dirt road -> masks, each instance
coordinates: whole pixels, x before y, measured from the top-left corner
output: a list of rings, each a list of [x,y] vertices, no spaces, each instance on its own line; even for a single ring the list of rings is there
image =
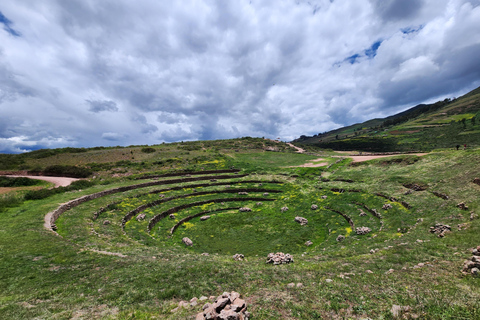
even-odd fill
[[[55,187],[59,187],[62,186],[62,187],[70,185],[71,183],[81,179],[73,178],[61,177],[43,176],[39,176],[19,175],[4,175],[7,177],[24,177],[32,179],[42,180],[55,184]]]
[[[426,153],[413,153],[409,154],[402,154],[382,155],[368,155],[362,156],[358,155],[356,156],[346,155],[341,157],[346,157],[354,159],[353,160],[353,162],[361,162],[375,159],[389,157],[404,155],[411,155],[422,156],[428,154]]]

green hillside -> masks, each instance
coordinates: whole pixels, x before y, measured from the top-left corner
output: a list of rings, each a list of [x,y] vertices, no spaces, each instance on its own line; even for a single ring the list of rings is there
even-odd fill
[[[422,104],[400,113],[383,119],[376,119],[327,132],[312,137],[302,136],[293,142],[301,145],[340,150],[351,150],[377,152],[415,151],[429,151],[440,148],[453,148],[457,145],[478,146],[480,139],[480,87],[457,99],[440,101],[433,104]]]
[[[480,319],[480,277],[472,276],[472,267],[462,274],[465,260],[472,259],[472,248],[480,245],[480,186],[476,178],[480,178],[480,149],[435,151],[423,156],[401,155],[355,163],[346,153],[326,151],[315,154],[299,154],[286,144],[258,138],[238,139],[110,148],[40,150],[22,155],[1,155],[16,161],[3,163],[12,172],[20,170],[65,175],[88,174],[88,178],[80,180],[67,187],[49,189],[50,185],[3,178],[0,190],[0,319],[194,319],[210,297],[233,291],[239,292],[246,301],[252,319]],[[293,254],[294,263],[277,265],[267,264],[267,253],[280,252]],[[232,259],[236,252],[246,257],[239,261]],[[193,246],[183,244],[184,237],[192,240]],[[191,298],[207,297],[190,305]],[[302,224],[295,221],[298,216],[307,220]],[[317,167],[298,167],[310,162]],[[183,300],[189,306],[177,308]]]

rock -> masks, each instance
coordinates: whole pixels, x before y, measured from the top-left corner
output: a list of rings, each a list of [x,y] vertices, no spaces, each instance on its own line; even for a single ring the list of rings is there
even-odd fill
[[[253,210],[250,208],[246,207],[242,207],[238,210],[241,212],[250,212]]]
[[[258,202],[257,201],[256,206],[260,206],[264,204],[262,202]]]
[[[371,229],[367,227],[357,227],[355,231],[357,235],[365,235],[371,232]]]
[[[345,238],[345,236],[341,235],[339,235],[336,239],[337,242],[340,242],[344,240]]]
[[[105,220],[103,223],[103,225],[109,225],[112,223],[108,220]]]
[[[326,279],[325,282],[330,283],[334,281],[331,279]]]
[[[478,184],[476,185],[480,185],[480,178],[475,178],[473,181],[473,183]]]
[[[209,219],[211,217],[209,216],[202,216],[200,219],[200,221],[204,221]]]
[[[373,274],[374,273],[370,270],[366,270],[365,272],[369,274]]]
[[[444,237],[446,233],[451,231],[451,227],[449,225],[445,225],[437,223],[434,227],[430,227],[430,232],[433,233],[437,234],[438,237]]]
[[[182,240],[183,243],[187,246],[192,246],[193,244],[192,240],[187,237],[184,237]]]
[[[476,256],[480,256],[480,251],[477,249],[473,249],[472,252],[473,255]]]
[[[306,247],[307,246],[309,246],[313,245],[313,242],[309,240],[305,242]]]
[[[362,217],[367,215],[364,211],[360,209],[359,217],[360,215]]]
[[[270,193],[267,192],[263,193],[263,196],[268,196],[269,194]]]
[[[303,284],[302,283],[298,283],[297,282],[296,287],[299,288],[303,287]]]
[[[388,274],[394,273],[395,270],[394,269],[390,269],[385,273]]]
[[[240,311],[244,308],[246,304],[245,300],[241,299],[238,297],[234,299],[232,303],[232,310],[236,311],[234,312],[238,312]]]
[[[233,258],[235,261],[240,261],[244,260],[244,255],[242,254],[235,254],[234,253]]]
[[[203,301],[209,299],[205,296],[201,296],[199,299],[199,301]]]
[[[238,195],[248,195],[248,192],[238,192]]]
[[[311,209],[313,210],[317,210],[318,209],[318,205],[313,204],[312,206],[311,204]]]
[[[471,270],[471,274],[474,276],[479,276],[480,274],[480,269],[475,267],[476,268],[472,268]]]
[[[276,252],[278,253],[269,253],[267,257],[267,262],[265,263],[273,263],[274,265],[285,264],[293,262],[293,255],[292,257],[289,253],[285,254],[281,252]]]
[[[175,215],[173,214],[171,214],[169,215],[170,219],[175,219]]]
[[[327,197],[328,196],[325,195],[321,196],[321,199],[327,199]]]
[[[282,211],[280,212],[285,212],[289,210],[289,208],[285,206],[280,209]]]
[[[221,312],[225,307],[226,305],[230,303],[230,299],[227,297],[228,298],[223,298],[217,299],[217,300],[213,305],[214,308],[217,313]]]
[[[205,256],[209,256],[209,253],[203,253],[200,255]]]
[[[139,221],[139,222],[144,220],[146,216],[146,214],[144,213],[142,213],[136,216],[136,220]]]
[[[195,318],[195,320],[203,320],[205,319],[204,316],[203,312],[201,312],[197,314]]]
[[[219,315],[218,319],[223,320],[238,320],[240,319],[239,314],[232,310],[222,310],[220,314]]]
[[[478,218],[478,215],[474,213],[476,212],[472,211],[470,213],[470,219],[471,221]]]
[[[383,210],[388,210],[393,208],[392,205],[387,203],[388,204],[384,204],[382,207]]]
[[[296,216],[294,220],[296,222],[301,224],[299,225],[303,225],[302,226],[307,224],[308,222],[309,221],[305,218],[298,216]]]
[[[457,207],[460,208],[462,210],[468,210],[468,206],[463,202],[459,203],[458,202]]]
[[[288,289],[289,288],[291,288],[295,287],[295,283],[291,283],[287,284]]]

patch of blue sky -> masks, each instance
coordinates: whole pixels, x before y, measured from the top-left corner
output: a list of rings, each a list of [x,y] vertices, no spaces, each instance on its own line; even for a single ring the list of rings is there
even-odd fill
[[[3,25],[3,29],[10,34],[16,37],[20,37],[21,35],[18,31],[14,30],[11,26],[12,25],[12,21],[10,21],[0,10],[0,23],[4,24]]]
[[[359,63],[363,58],[372,59],[376,56],[378,49],[380,46],[382,42],[382,40],[377,40],[379,41],[374,42],[369,48],[364,50],[363,52],[354,54],[354,55],[348,57],[342,62],[348,62],[351,64]]]
[[[418,26],[411,26],[404,28],[400,29],[400,31],[404,34],[408,34],[415,33],[423,29],[424,27],[424,25],[420,25]]]

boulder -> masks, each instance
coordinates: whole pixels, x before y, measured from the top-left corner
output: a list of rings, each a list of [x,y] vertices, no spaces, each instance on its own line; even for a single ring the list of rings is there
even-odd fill
[[[305,242],[306,247],[307,246],[309,246],[313,245],[313,242],[309,240]]]
[[[183,243],[187,246],[192,246],[193,244],[192,240],[187,237],[184,237],[182,240]]]
[[[371,232],[371,229],[367,227],[357,227],[355,231],[357,235],[365,235]]]
[[[269,253],[267,257],[267,262],[265,263],[271,263],[275,265],[283,264],[287,264],[293,262],[293,255],[292,257],[289,253],[285,254],[281,252],[276,252],[278,253]]]
[[[204,221],[209,219],[211,217],[209,216],[202,216],[200,219],[200,221]]]
[[[299,225],[303,225],[302,226],[307,224],[308,222],[309,221],[305,218],[298,216],[296,216],[294,221],[301,224]]]
[[[313,204],[311,207],[312,210],[317,210],[318,209],[318,205]]]
[[[136,220],[139,221],[139,222],[144,220],[146,216],[146,214],[144,213],[140,213],[142,214],[137,215]]]
[[[341,235],[339,235],[336,239],[337,242],[340,242],[344,240],[345,238],[345,236]]]
[[[241,212],[251,212],[252,210],[251,208],[247,207],[242,207],[238,210]]]

